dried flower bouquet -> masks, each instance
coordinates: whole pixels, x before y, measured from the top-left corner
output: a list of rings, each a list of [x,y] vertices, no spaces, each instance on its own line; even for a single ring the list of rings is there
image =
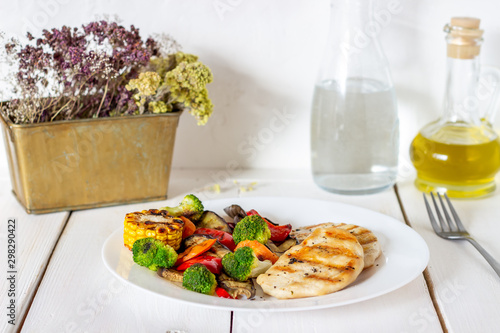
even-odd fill
[[[196,56],[179,52],[180,46],[168,36],[163,40],[151,38],[143,40],[134,25],[127,29],[115,22],[101,21],[90,23],[79,28],[72,28],[64,26],[60,29],[44,30],[41,38],[36,38],[28,34],[29,43],[22,45],[15,39],[4,40],[2,54],[4,63],[15,69],[11,75],[7,75],[12,89],[8,103],[2,103],[1,112],[15,124],[26,124],[65,120],[171,112],[185,110],[194,115],[200,125],[205,125],[212,112],[213,106],[208,96],[206,85],[212,81],[212,74],[209,68],[200,62]]]

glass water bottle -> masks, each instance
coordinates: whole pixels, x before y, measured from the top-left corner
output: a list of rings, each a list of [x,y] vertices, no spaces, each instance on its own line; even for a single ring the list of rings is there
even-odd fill
[[[326,50],[318,76],[313,97],[311,124],[311,152],[313,177],[317,185],[330,192],[345,194],[365,194],[378,192],[391,186],[395,183],[397,172],[399,144],[399,127],[396,98],[387,60],[376,37],[383,26],[372,17],[372,0],[332,0],[329,37]]]

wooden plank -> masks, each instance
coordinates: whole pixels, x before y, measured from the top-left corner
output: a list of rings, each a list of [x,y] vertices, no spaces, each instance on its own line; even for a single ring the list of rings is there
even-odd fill
[[[423,276],[420,276],[409,284],[388,294],[367,301],[345,306],[319,310],[282,313],[258,312],[254,313],[234,312],[233,332],[239,333],[246,332],[276,331],[285,332],[343,332],[347,331],[356,332],[442,332],[441,327]],[[315,198],[346,203],[370,209],[393,217],[404,222],[397,199],[392,190],[388,190],[378,194],[366,196],[342,196],[328,193],[315,186],[309,179],[307,174],[298,174],[293,178],[278,183],[271,181],[261,180],[256,186],[256,191],[244,193],[244,195],[270,195]]]
[[[375,299],[350,305],[326,309],[294,312],[272,313],[263,311],[254,313],[234,312],[233,332],[237,333],[256,332],[363,332],[440,332],[441,330],[432,305],[429,301],[425,284],[422,279],[418,278],[403,288]]]
[[[133,286],[126,285],[112,275],[105,267],[101,258],[102,245],[108,236],[123,224],[123,218],[128,212],[157,207],[166,204],[173,205],[178,203],[184,194],[180,192],[180,196],[164,202],[145,203],[74,212],[71,217],[63,234],[60,239],[41,285],[23,327],[23,331],[58,332],[164,332],[168,330],[180,330],[188,332],[230,332],[230,311],[223,311],[194,307],[149,294]],[[183,178],[173,174],[171,189],[175,193],[180,186],[186,191],[197,188],[199,181],[195,176]]]
[[[29,215],[17,201],[11,191],[10,181],[4,178],[0,182],[0,234],[2,273],[2,278],[0,284],[1,305],[2,309],[2,318],[0,322],[0,332],[15,332],[19,327],[31,303],[33,297],[42,278],[48,260],[58,239],[69,213],[63,212],[41,215]],[[5,310],[10,299],[7,295],[11,285],[6,279],[6,273],[11,270],[7,265],[7,251],[8,221],[11,217],[16,219],[16,265],[15,269],[16,285],[15,291],[16,307],[16,325],[9,325]]]
[[[436,300],[442,312],[447,327],[453,332],[493,332],[500,324],[500,319],[498,315],[500,311],[500,279],[475,248],[466,241],[450,241],[439,238],[434,232],[431,227],[421,194],[413,185],[410,180],[399,185],[399,190],[405,210],[414,229],[421,234],[428,244],[430,249],[430,263],[428,269],[432,279],[436,295]],[[497,190],[491,197],[475,200],[451,200],[466,228],[480,244],[488,250],[492,256],[500,260],[500,242],[498,242],[500,208],[499,204],[500,194]]]

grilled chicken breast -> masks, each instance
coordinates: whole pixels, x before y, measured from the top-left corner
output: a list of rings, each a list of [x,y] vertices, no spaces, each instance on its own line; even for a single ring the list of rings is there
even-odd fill
[[[372,266],[381,253],[381,248],[377,238],[370,230],[356,225],[340,223],[333,223],[329,222],[315,225],[308,226],[291,230],[290,237],[296,239],[298,243],[302,242],[307,237],[311,234],[311,232],[318,228],[332,226],[348,231],[355,236],[363,248],[364,254],[364,269]]]
[[[266,273],[259,275],[256,281],[266,293],[280,299],[298,298],[328,294],[344,288],[355,280],[362,270],[364,265],[363,256],[363,249],[355,237],[347,231],[330,226],[326,226],[314,230],[301,244],[294,246],[282,255],[279,259]]]

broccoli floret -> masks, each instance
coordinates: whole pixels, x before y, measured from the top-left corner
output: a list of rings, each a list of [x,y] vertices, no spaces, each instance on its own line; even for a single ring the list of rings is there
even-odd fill
[[[195,263],[184,271],[182,284],[184,288],[193,291],[200,293],[209,295],[213,295],[217,286],[216,278],[214,274],[210,272],[206,266],[199,263]]]
[[[239,281],[245,281],[250,278],[255,277],[266,272],[272,265],[271,261],[268,260],[260,261],[255,254],[252,248],[245,246],[238,249],[233,253],[228,253],[223,257],[222,262],[223,267],[226,274]]]
[[[185,196],[179,205],[175,207],[164,207],[160,210],[166,210],[169,215],[176,217],[183,216],[189,219],[194,222],[199,220],[204,210],[204,207],[201,201],[193,194],[190,194]]]
[[[260,216],[256,215],[247,216],[237,223],[233,231],[233,237],[235,244],[245,240],[256,240],[262,244],[266,244],[271,237],[271,233],[269,228],[266,222]]]
[[[177,260],[178,254],[171,246],[153,238],[142,238],[134,242],[132,249],[134,262],[139,265],[147,267],[152,270],[156,271],[159,267],[165,268],[169,268],[173,266]]]

